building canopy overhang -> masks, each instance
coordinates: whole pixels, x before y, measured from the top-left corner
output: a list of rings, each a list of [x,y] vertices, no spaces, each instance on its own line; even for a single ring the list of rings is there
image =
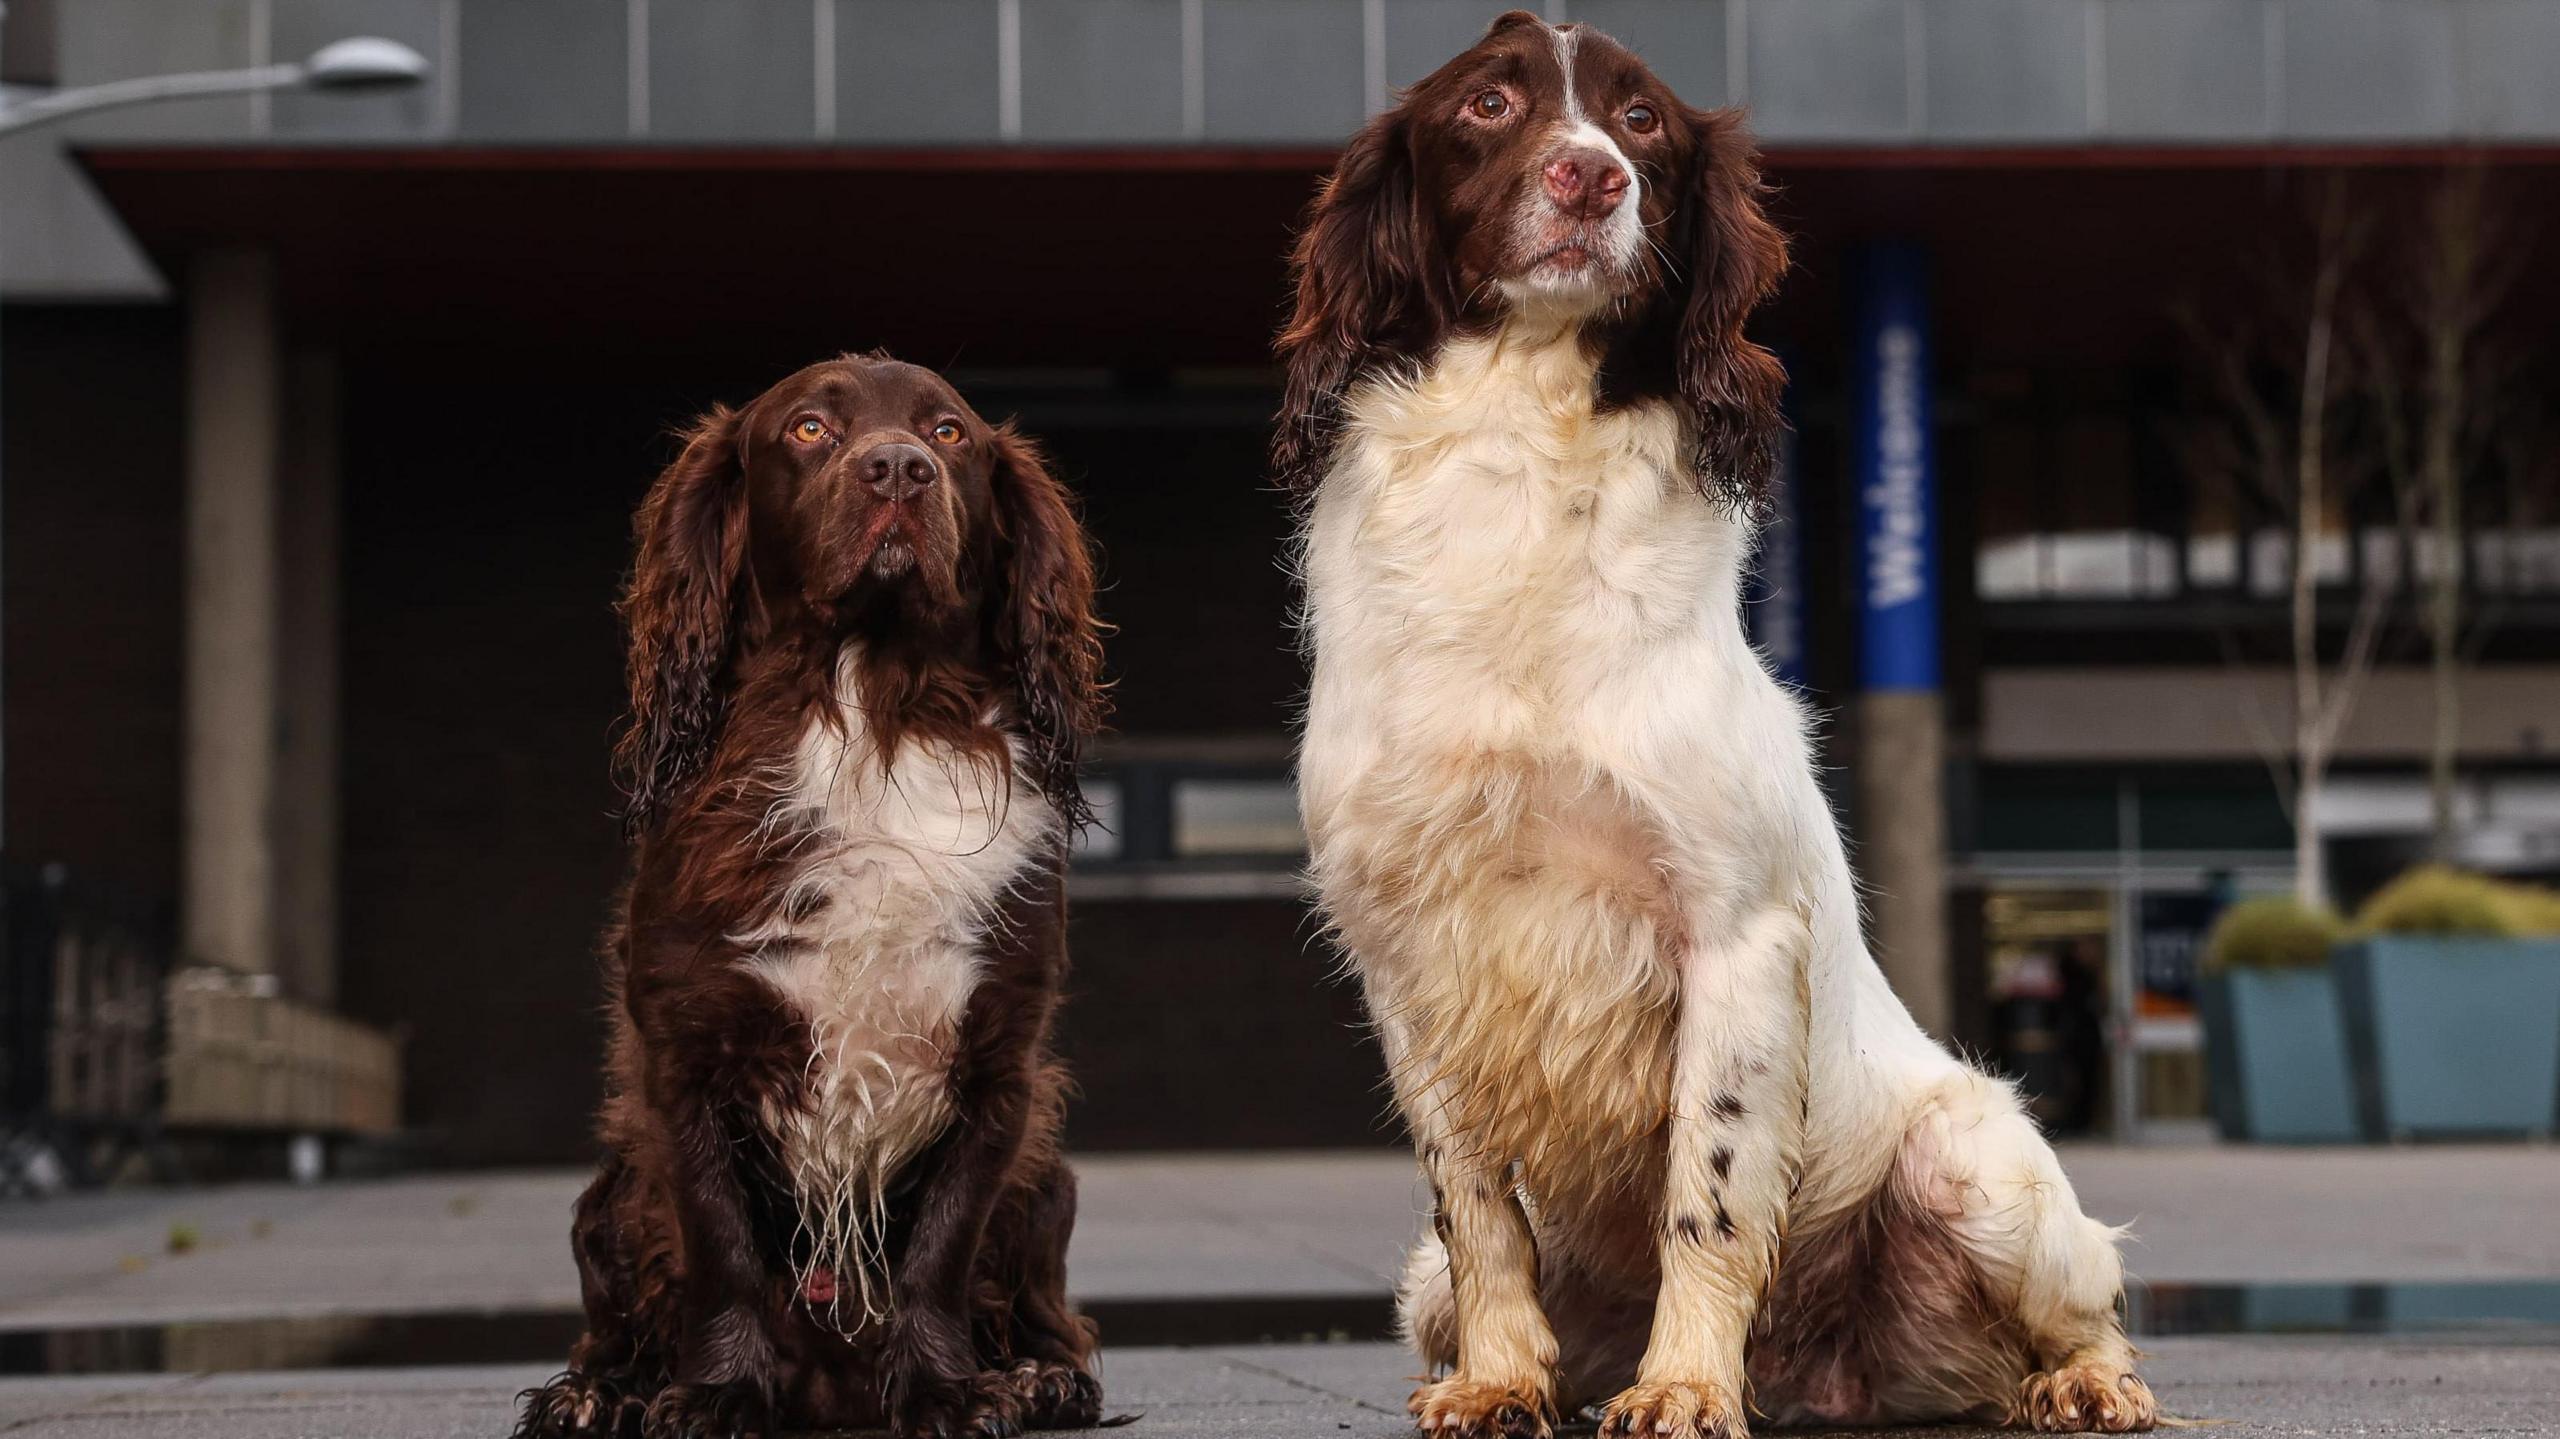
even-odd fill
[[[766,370],[835,349],[885,347],[940,366],[1150,369],[1264,365],[1285,304],[1287,250],[1330,149],[809,150],[97,146],[80,152],[88,174],[157,263],[174,277],[196,251],[256,247],[276,255],[289,325],[339,348],[490,366],[744,363]],[[2303,224],[2307,174],[2338,168],[2385,213],[2407,204],[2447,165],[2485,162],[2516,174],[2521,234],[2549,234],[2560,221],[2560,148],[2424,148],[1772,149],[1770,207],[1794,237],[1794,268],[1761,331],[1817,372],[1845,326],[1846,283],[1858,246],[1885,237],[1917,241],[1931,254],[1945,362],[1974,368],[2115,366],[2179,356],[2176,308],[2245,300],[2285,227]],[[2560,316],[2560,273],[2528,273],[2514,304]]]

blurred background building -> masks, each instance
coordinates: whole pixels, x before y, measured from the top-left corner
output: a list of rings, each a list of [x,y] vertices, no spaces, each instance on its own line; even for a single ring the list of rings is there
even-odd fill
[[[258,64],[352,33],[403,40],[435,66],[427,86],[370,99],[278,94],[171,104],[0,140],[0,812],[7,856],[173,909],[180,957],[259,980],[248,988],[398,1037],[405,1127],[435,1162],[512,1163],[582,1157],[600,1034],[592,952],[621,864],[603,755],[621,700],[612,598],[627,559],[628,513],[686,417],[831,351],[880,347],[947,370],[990,415],[1015,414],[1062,459],[1104,550],[1120,715],[1094,775],[1106,820],[1075,875],[1077,1142],[1092,1148],[1354,1143],[1386,1133],[1378,1066],[1303,906],[1288,756],[1300,676],[1280,555],[1290,522],[1262,464],[1290,229],[1340,140],[1502,8],[1469,0],[10,0],[0,62],[12,87]],[[1798,265],[1760,329],[1795,373],[1793,471],[1754,624],[1816,710],[1890,970],[1925,1019],[2024,1072],[2055,1125],[2136,1136],[2203,1113],[2191,979],[2200,930],[2230,895],[2293,883],[2291,536],[2284,471],[2226,441],[2282,402],[2295,284],[2347,249],[2376,319],[2337,478],[2313,515],[2311,642],[2331,660],[2376,657],[2307,825],[2341,898],[2430,849],[2511,872],[2560,866],[2560,522],[2550,414],[2560,267],[2519,263],[2560,237],[2560,9],[2543,0],[1547,0],[1546,11],[1626,39],[1690,102],[1749,104]],[[2428,391],[2382,360],[2451,235],[2485,236],[2472,418],[2459,429],[2459,539],[2432,550],[2390,465]],[[2464,554],[2451,824],[2430,821],[2438,697],[2420,599],[2443,554]]]

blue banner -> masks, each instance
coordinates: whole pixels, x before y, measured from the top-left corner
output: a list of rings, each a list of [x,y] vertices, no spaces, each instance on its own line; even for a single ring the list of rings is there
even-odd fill
[[[1855,467],[1860,515],[1861,681],[1868,691],[1935,691],[1941,685],[1926,258],[1915,246],[1877,246],[1866,255],[1854,361],[1856,389]]]

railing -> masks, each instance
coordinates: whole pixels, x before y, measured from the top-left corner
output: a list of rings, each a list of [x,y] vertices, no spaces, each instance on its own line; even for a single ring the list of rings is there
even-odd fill
[[[168,908],[79,882],[59,866],[0,871],[0,1194],[102,1183],[136,1155],[160,1170],[174,1167],[160,1132],[164,1105],[165,989],[173,931]]]

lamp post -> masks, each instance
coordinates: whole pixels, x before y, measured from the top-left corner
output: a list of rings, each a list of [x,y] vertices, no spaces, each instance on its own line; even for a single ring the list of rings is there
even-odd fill
[[[0,140],[29,129],[80,115],[146,103],[291,89],[327,94],[357,95],[403,89],[423,83],[432,68],[424,56],[405,44],[378,37],[352,37],[327,44],[299,61],[226,70],[138,77],[43,93],[14,101],[0,88]],[[5,845],[5,799],[0,797],[0,845]],[[5,736],[0,736],[0,756],[5,756]],[[5,766],[0,764],[0,786],[5,784]],[[5,18],[6,0],[0,0],[0,18]]]
[[[0,136],[81,114],[145,103],[298,88],[333,94],[357,94],[406,88],[421,83],[431,69],[426,58],[405,44],[376,37],[356,37],[333,42],[300,61],[228,70],[130,78],[42,94],[16,103],[0,97]]]

